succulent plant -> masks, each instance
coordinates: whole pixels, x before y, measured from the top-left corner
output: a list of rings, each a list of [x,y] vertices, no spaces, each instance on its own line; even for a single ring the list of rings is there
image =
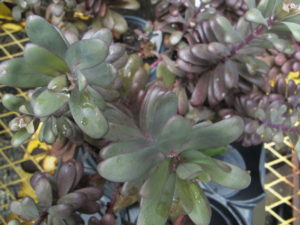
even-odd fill
[[[102,190],[95,187],[86,187],[79,189],[77,187],[83,175],[83,165],[81,161],[71,160],[62,165],[58,171],[57,176],[54,177],[46,173],[36,172],[31,178],[30,182],[38,198],[37,204],[31,197],[26,197],[18,201],[13,201],[10,205],[10,209],[22,219],[28,221],[36,220],[40,222],[35,224],[38,224],[44,223],[53,225],[64,224],[68,225],[83,224],[83,221],[77,212],[88,214],[93,214],[99,211],[100,206],[97,202],[102,195]],[[13,224],[19,224],[16,222],[10,222]]]
[[[129,115],[123,114],[121,118],[115,117],[116,123],[114,130],[119,133],[110,140],[119,140],[102,149],[101,156],[104,160],[98,166],[98,171],[104,178],[116,182],[126,182],[123,187],[123,193],[131,193],[137,188],[141,196],[141,209],[137,224],[142,225],[154,224],[163,225],[168,218],[170,208],[174,197],[178,198],[184,210],[196,224],[209,224],[211,214],[206,197],[199,187],[198,182],[205,182],[212,181],[225,186],[238,189],[247,187],[251,181],[248,173],[232,165],[211,158],[212,149],[225,146],[239,137],[243,129],[243,121],[236,116],[214,124],[207,122],[193,124],[187,119],[177,114],[177,98],[175,94],[169,91],[165,91],[162,87],[154,86],[148,90],[142,102],[137,124],[136,125]]]
[[[243,141],[245,146],[249,146],[261,143],[262,141],[267,142],[274,141],[279,149],[287,135],[295,146],[295,150],[299,152],[300,151],[299,132],[299,101],[298,103],[300,86],[296,84],[292,79],[287,82],[283,76],[277,78],[277,80],[269,95],[264,95],[261,93],[255,93],[245,96],[241,96],[235,100],[235,108],[239,114],[244,116],[246,118],[246,122],[244,135],[245,137]],[[224,113],[230,113],[230,109],[229,111],[224,110]]]
[[[291,109],[287,95],[278,92],[273,87],[281,71],[285,76],[291,71],[298,71],[297,51],[299,38],[297,30],[299,26],[299,10],[296,2],[288,1],[279,1],[275,2],[267,0],[259,1],[203,1],[196,7],[193,1],[171,1],[161,1],[157,6],[156,13],[158,20],[156,27],[163,30],[165,34],[165,43],[170,49],[161,55],[163,63],[163,70],[157,72],[160,78],[163,74],[173,74],[177,80],[174,88],[181,100],[178,110],[182,115],[189,113],[190,109],[201,111],[204,107],[208,107],[223,119],[224,115],[237,114],[243,117],[246,124],[243,141],[246,146],[272,140],[263,136],[262,128],[259,135],[255,129],[262,125],[262,121],[254,116],[254,110],[268,110],[264,107],[272,108],[272,101],[262,108],[258,102],[264,98],[271,99],[276,95],[282,95],[281,103]],[[297,127],[293,122],[297,110],[292,107],[294,111],[288,114],[289,110],[284,114],[287,120],[291,120],[288,125],[282,120],[282,127]],[[235,17],[226,14],[225,4],[238,12]],[[257,102],[249,107],[244,103],[251,100]],[[249,109],[251,113],[245,113]],[[239,12],[238,8],[243,9]]]
[[[27,19],[26,31],[32,43],[26,45],[23,57],[8,60],[0,65],[1,76],[0,83],[10,86],[25,88],[37,88],[29,93],[29,100],[11,95],[3,96],[3,103],[8,109],[24,114],[10,122],[12,129],[17,132],[12,141],[14,146],[21,144],[37,130],[37,122],[42,122],[41,129],[39,136],[42,142],[53,143],[58,139],[65,137],[69,139],[80,140],[82,130],[88,136],[95,139],[100,138],[106,134],[108,128],[108,124],[102,112],[105,107],[107,101],[112,99],[114,91],[108,89],[113,82],[117,71],[126,63],[127,57],[125,50],[121,45],[112,42],[112,33],[107,29],[101,29],[95,32],[90,32],[84,35],[83,39],[70,45],[56,28],[39,16],[32,16]]]

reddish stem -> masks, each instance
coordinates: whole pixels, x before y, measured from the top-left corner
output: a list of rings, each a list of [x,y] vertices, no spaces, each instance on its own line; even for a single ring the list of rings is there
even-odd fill
[[[48,212],[44,211],[45,212],[42,212],[40,216],[35,222],[33,225],[41,225],[47,217],[48,216]]]
[[[151,68],[153,68],[157,66],[162,60],[161,56],[160,58],[159,58],[150,65]]]
[[[238,51],[247,45],[257,36],[263,33],[264,29],[265,28],[261,25],[259,26],[255,29],[248,35],[246,37],[244,41],[245,42],[242,42],[234,46],[231,51],[231,54],[228,56],[229,58],[235,55],[237,52]]]
[[[122,184],[120,183],[116,185],[114,190],[112,194],[112,198],[106,213],[109,214],[113,214],[113,209],[115,204],[117,200],[118,195],[122,186]]]
[[[266,28],[262,25],[260,25],[256,27],[251,33],[246,36],[244,41],[236,45],[232,48],[231,53],[228,57],[230,58],[230,57],[234,56],[237,52],[238,51],[247,45],[255,38],[263,33],[265,29],[263,28]],[[275,20],[276,19],[272,17],[267,20],[268,26],[270,28],[271,28],[273,23]]]
[[[181,215],[183,216],[179,216],[175,222],[174,225],[181,225],[185,216],[186,215]]]

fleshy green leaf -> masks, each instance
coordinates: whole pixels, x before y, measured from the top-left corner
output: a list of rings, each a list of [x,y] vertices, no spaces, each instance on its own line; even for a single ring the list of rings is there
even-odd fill
[[[107,119],[109,123],[109,130],[106,136],[107,139],[115,141],[126,141],[130,140],[143,139],[144,137],[140,130],[139,129],[136,125],[134,120],[132,118],[134,117],[129,113],[131,112],[125,112],[112,105],[110,105],[105,109],[104,114]]]
[[[201,153],[205,154],[209,156],[216,156],[221,155],[227,151],[228,149],[228,147],[219,147],[217,148],[207,149],[201,150]]]
[[[38,205],[44,209],[45,209],[49,208],[52,204],[53,197],[52,194],[52,188],[50,183],[47,178],[40,178],[38,182],[34,187],[36,195],[37,195],[39,200]]]
[[[64,38],[60,31],[50,24],[43,18],[39,16],[34,15],[27,17],[25,30],[30,39],[33,43],[43,47],[57,55],[61,57],[62,58],[64,58],[66,50],[67,50],[68,43],[67,42]]]
[[[96,139],[101,138],[107,132],[108,128],[108,124],[104,116],[95,103],[90,93],[87,91],[80,93],[78,89],[74,89],[71,94],[69,104],[72,115],[77,124],[82,130],[85,133],[89,136]]]
[[[207,225],[210,223],[211,217],[211,211],[210,204],[202,190],[200,188],[198,184],[192,182],[188,182],[189,190],[190,194],[192,197],[193,207],[191,212],[187,212],[192,221],[197,225]]]
[[[13,147],[17,147],[24,143],[27,140],[33,135],[29,133],[28,133],[26,129],[27,128],[22,128],[24,129],[21,129],[14,134],[11,141]]]
[[[104,160],[105,159],[115,156],[128,153],[135,152],[139,151],[139,150],[144,148],[148,144],[143,140],[130,140],[128,141],[123,141],[111,144],[101,150],[101,156]]]
[[[193,195],[190,193],[189,182],[179,178],[180,177],[177,177],[176,182],[176,186],[175,193],[176,195],[179,199],[183,208],[186,213],[190,213],[192,210],[194,205],[193,202]]]
[[[106,106],[106,104],[101,94],[91,87],[89,85],[86,90],[89,94],[90,95],[92,100],[94,101],[96,105],[100,110],[104,110]]]
[[[5,94],[2,98],[2,103],[4,106],[6,108],[11,111],[15,112],[19,112],[19,107],[27,102],[26,101],[23,97],[21,97],[15,96],[11,94]]]
[[[110,45],[113,40],[113,36],[111,30],[110,30],[106,28],[104,28],[100,29],[100,30],[93,34],[91,38],[99,39],[103,41],[109,45]]]
[[[169,119],[169,118],[177,113],[177,97],[175,93],[162,91],[160,88],[154,88],[150,89],[145,97],[141,110],[140,115],[140,124],[142,129],[151,133],[155,137],[160,133],[163,127]]]
[[[144,198],[149,198],[151,199],[160,198],[163,190],[171,171],[170,170],[169,165],[170,167],[170,160],[165,160],[157,166],[146,181],[145,182],[141,188],[140,193],[143,199]]]
[[[27,44],[24,51],[24,58],[29,67],[33,69],[33,70],[45,75],[52,76],[56,76],[62,74],[63,74],[69,71],[68,65],[66,63],[63,59],[57,56],[50,51],[44,48],[34,44]]]
[[[37,116],[42,117],[47,116],[52,114],[62,107],[68,100],[69,98],[69,94],[50,92],[49,90],[45,90],[34,99],[32,99],[32,105],[34,112]]]
[[[49,83],[47,87],[50,91],[55,92],[67,91],[68,87],[69,83],[68,85],[68,80],[66,75],[60,75],[62,76],[58,76],[52,79]]]
[[[102,21],[104,26],[120,34],[124,33],[127,31],[128,27],[127,23],[123,16],[116,12],[111,10],[107,10],[106,14]]]
[[[10,206],[11,211],[16,214],[26,219],[27,220],[31,220],[36,219],[39,217],[39,213],[37,208],[32,198],[28,197],[26,197],[20,201],[13,201]]]
[[[296,40],[297,41],[299,42],[300,40],[300,25],[295,23],[287,22],[281,22],[287,26],[293,35],[293,36]]]
[[[186,140],[189,136],[192,130],[192,125],[189,120],[185,119],[184,117],[178,116],[177,115],[170,118],[162,130],[160,136],[159,136],[157,144],[163,153],[168,154],[169,154],[173,152],[180,153],[181,146],[186,142]]]
[[[89,68],[97,65],[104,61],[108,54],[108,47],[106,43],[98,39],[89,39],[87,40],[83,40],[76,42],[69,47],[66,53],[66,57],[65,58],[69,66],[73,68],[82,69]]]
[[[159,198],[153,199],[147,199],[143,198],[141,202],[141,210],[138,218],[137,225],[164,225],[166,222],[168,218],[169,213],[173,198],[175,186],[176,177],[175,174],[171,174],[169,177]]]
[[[0,83],[8,86],[24,88],[31,88],[35,87],[46,86],[51,79],[51,77],[41,74],[35,71],[30,67],[26,64],[24,58],[14,58],[16,59],[11,59],[6,61],[1,64],[0,65]]]
[[[48,144],[53,144],[55,142],[56,138],[56,136],[52,129],[52,122],[51,118],[47,119],[43,124],[39,135],[40,135],[40,141],[46,142]]]
[[[162,62],[158,65],[157,70],[157,77],[162,79],[164,83],[167,87],[172,87],[173,84],[175,80],[176,75],[170,71],[167,67],[166,63],[164,62]]]
[[[75,193],[70,193],[65,195],[59,199],[57,203],[60,204],[67,204],[71,205],[74,209],[77,209],[83,206],[87,200],[87,195],[86,195],[83,193],[77,192],[73,192]]]
[[[187,179],[192,179],[198,176],[198,173],[203,170],[201,166],[195,163],[182,163],[177,167],[176,172],[177,176],[182,179],[186,180]]]
[[[245,15],[245,17],[248,21],[256,23],[265,25],[267,27],[268,25],[266,20],[262,14],[261,11],[260,12],[257,8],[253,8],[249,10],[248,10]]]
[[[81,92],[86,88],[88,83],[87,84],[87,80],[80,70],[76,70],[76,74],[78,87],[78,90]]]
[[[234,43],[243,41],[239,34],[233,27],[230,23],[228,19],[222,16],[217,16],[216,19],[217,23],[221,26],[225,33],[225,41],[230,43]]]
[[[151,168],[162,159],[162,155],[158,153],[154,153],[154,148],[148,148],[142,149],[137,152],[129,153],[115,156],[107,159],[100,163],[97,168],[100,175],[107,179],[111,181],[117,182],[121,182],[132,181],[139,178],[145,174],[148,173]]]
[[[90,68],[82,70],[81,72],[85,75],[85,77],[90,85],[106,86],[111,85],[116,75],[114,69],[111,64],[102,63]]]
[[[201,150],[202,149],[213,148],[217,147],[226,146],[236,140],[242,134],[244,127],[243,120],[239,117],[234,116],[228,119],[223,120],[205,127],[199,126],[201,127],[194,126],[192,135],[190,135],[190,140],[185,147],[185,149],[197,149]]]
[[[60,204],[53,206],[50,208],[49,208],[48,212],[49,214],[58,218],[66,218],[70,216],[73,212],[73,209],[71,205],[67,204]]]
[[[213,182],[222,185],[229,188],[236,189],[243,189],[249,186],[249,185],[251,181],[251,177],[248,172],[228,163],[217,160],[216,161],[224,167],[225,166],[229,168],[229,171],[223,170],[220,167],[216,167],[208,165],[201,164],[201,165],[206,172],[210,175],[212,183]]]

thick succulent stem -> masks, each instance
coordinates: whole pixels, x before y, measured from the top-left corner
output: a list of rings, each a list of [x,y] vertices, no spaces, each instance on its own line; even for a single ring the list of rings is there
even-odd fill
[[[228,56],[229,58],[233,57],[236,53],[247,45],[251,43],[257,36],[263,34],[264,30],[265,32],[265,27],[262,25],[260,25],[256,27],[251,33],[246,36],[244,41],[234,46],[233,47],[229,56]],[[268,18],[268,24],[269,28],[273,26],[272,25],[275,21],[275,19],[274,18],[270,18],[269,20]]]
[[[184,219],[185,215],[181,215],[183,216],[179,216],[175,222],[174,225],[182,225],[182,223]]]
[[[264,30],[264,27],[261,25],[260,25],[249,34],[246,36],[244,42],[242,42],[238,44],[233,47],[229,56],[228,57],[230,58],[234,56],[237,52],[238,51],[247,45],[250,44],[253,39],[258,35],[262,34]]]
[[[118,195],[120,192],[120,188],[121,190],[122,184],[120,183],[116,185],[114,190],[112,194],[111,201],[109,204],[108,208],[106,212],[108,214],[113,214],[114,208],[114,206],[117,200]]]
[[[41,225],[48,216],[48,212],[44,211],[45,212],[42,212],[40,216],[35,222],[33,225]]]

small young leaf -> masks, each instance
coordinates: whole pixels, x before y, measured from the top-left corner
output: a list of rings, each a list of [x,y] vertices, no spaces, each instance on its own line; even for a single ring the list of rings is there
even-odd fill
[[[6,108],[11,111],[15,112],[19,112],[19,110],[20,106],[25,104],[26,102],[26,100],[22,97],[15,96],[11,94],[5,94],[2,98],[2,103],[4,106]]]
[[[68,100],[69,99],[69,95],[67,94],[50,92],[49,90],[45,90],[34,99],[31,101],[34,112],[37,116],[42,117],[47,116],[52,114],[62,107]]]
[[[248,21],[256,23],[265,25],[267,28],[268,26],[266,19],[263,17],[262,12],[255,8],[251,8],[253,9],[248,10],[246,14],[245,13],[245,17]]]
[[[238,32],[235,30],[231,24],[228,19],[222,16],[217,16],[216,19],[217,23],[222,27],[225,33],[225,40],[230,43],[234,43],[243,41],[243,40],[240,36]]]
[[[203,170],[201,166],[195,163],[182,163],[177,167],[176,172],[177,176],[182,179],[186,180],[187,179],[192,179],[198,176],[199,172]]]
[[[17,147],[24,143],[27,140],[33,135],[29,133],[28,133],[26,129],[27,128],[22,128],[24,129],[20,129],[17,133],[14,134],[12,138],[11,143],[13,147]]]
[[[158,65],[157,70],[157,78],[161,78],[166,86],[170,88],[171,88],[175,80],[176,76],[175,74],[170,71],[167,67],[166,63],[164,62],[162,62]]]

